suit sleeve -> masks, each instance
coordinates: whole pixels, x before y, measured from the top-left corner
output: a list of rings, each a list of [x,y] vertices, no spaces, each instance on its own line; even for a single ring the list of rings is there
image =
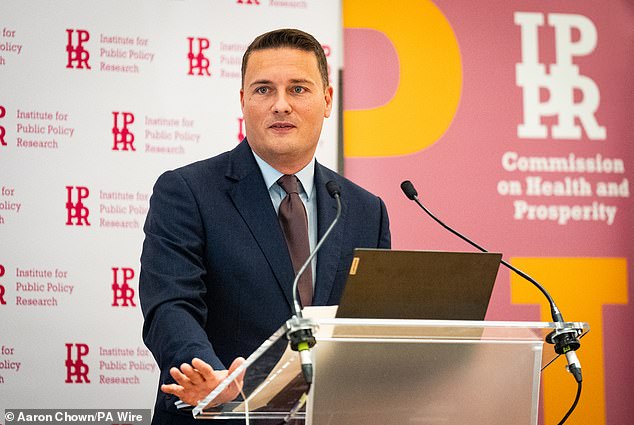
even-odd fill
[[[391,249],[391,235],[389,225],[389,219],[386,207],[383,201],[379,197],[380,209],[380,222],[379,239],[377,243],[377,248],[387,249]]]
[[[206,333],[207,307],[205,300],[206,288],[204,277],[206,272],[204,256],[206,243],[203,223],[196,199],[183,177],[176,170],[162,175],[155,184],[144,228],[145,236],[141,258],[141,269],[139,285],[140,300],[144,318],[143,335],[144,341],[153,354],[161,370],[161,383],[172,383],[169,368],[179,366],[184,362],[191,363],[192,357],[197,357],[211,364],[214,369],[226,369],[216,355]]]

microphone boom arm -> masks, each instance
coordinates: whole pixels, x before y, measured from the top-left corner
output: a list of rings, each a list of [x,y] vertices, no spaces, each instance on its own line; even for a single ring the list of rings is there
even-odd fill
[[[565,354],[568,364],[567,369],[574,377],[578,384],[582,382],[581,365],[574,351],[580,348],[580,343],[577,337],[578,333],[577,330],[564,328],[551,332],[546,338],[546,342],[553,344],[557,354]],[[464,241],[483,252],[488,252],[487,250],[447,225],[430,212],[420,201],[416,190],[410,181],[406,180],[401,183],[401,189],[407,197],[421,207],[430,217],[444,228]],[[527,274],[502,259],[500,263],[531,283],[542,292],[547,299],[549,304],[553,321],[557,323],[564,323],[563,316],[548,291],[539,283]]]
[[[538,282],[530,276],[524,272],[502,259],[501,259],[500,263],[537,287],[548,300],[551,310],[551,314],[554,322],[563,322],[564,320],[562,315],[548,291]],[[462,234],[456,231],[444,223],[439,219],[421,203],[415,194],[413,200],[434,220],[443,227],[469,244],[475,247],[482,252],[490,252]]]

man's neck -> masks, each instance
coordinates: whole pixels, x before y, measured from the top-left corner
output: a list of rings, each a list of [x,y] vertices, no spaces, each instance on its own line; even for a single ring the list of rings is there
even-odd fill
[[[267,158],[262,156],[258,154],[254,151],[260,158],[272,167],[283,174],[286,174],[290,175],[295,174],[306,167],[310,163],[314,161],[314,155],[307,159],[305,158],[298,159],[288,158]]]

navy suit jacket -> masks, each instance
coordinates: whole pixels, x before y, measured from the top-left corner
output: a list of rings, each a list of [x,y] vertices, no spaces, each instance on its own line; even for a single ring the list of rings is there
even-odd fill
[[[140,297],[144,318],[143,337],[161,369],[161,383],[173,383],[168,369],[198,357],[211,364],[214,369],[225,369],[238,356],[247,357],[291,316],[293,269],[285,240],[264,179],[246,140],[231,151],[164,174],[156,181],[144,230],[146,234],[141,258]],[[341,188],[342,212],[340,220],[318,254],[313,305],[333,305],[339,302],[351,262],[354,247],[390,248],[390,236],[387,212],[382,200],[322,165],[316,163],[314,188],[317,192],[318,236],[321,237],[336,215],[336,201],[329,196],[325,188],[326,181],[334,180]],[[174,399],[158,390],[153,423],[190,423],[191,414],[175,414]]]

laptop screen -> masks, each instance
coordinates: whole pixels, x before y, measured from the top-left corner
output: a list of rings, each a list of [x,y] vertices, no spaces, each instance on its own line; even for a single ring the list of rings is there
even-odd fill
[[[336,316],[342,318],[419,319],[454,320],[484,320],[484,319],[502,255],[498,253],[423,251],[413,251],[374,249],[355,249],[352,265]]]

